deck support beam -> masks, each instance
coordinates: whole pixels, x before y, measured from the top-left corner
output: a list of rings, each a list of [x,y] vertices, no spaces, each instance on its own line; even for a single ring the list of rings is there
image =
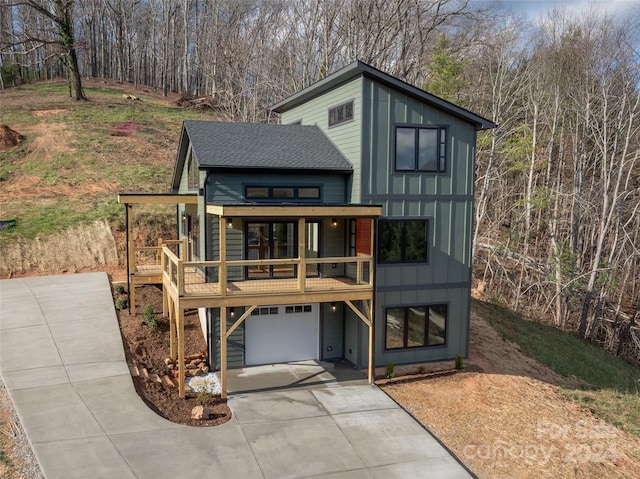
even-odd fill
[[[136,315],[135,288],[135,283],[131,282],[130,278],[135,272],[135,243],[132,220],[133,218],[133,205],[127,203],[126,208],[126,226],[127,248],[127,264],[128,278],[129,310],[132,315]]]
[[[345,303],[368,327],[368,382],[373,385],[374,375],[374,331],[373,327],[374,323],[373,312],[373,298],[366,300],[362,300],[363,308],[366,312],[364,313],[349,300],[346,300]]]
[[[163,296],[167,295],[166,301],[168,304],[169,319],[170,327],[170,358],[173,360],[177,360],[177,331],[176,324],[175,307],[175,303],[173,299],[169,297],[166,293],[166,288],[163,288]]]
[[[185,378],[186,374],[185,367],[185,349],[184,326],[184,311],[180,306],[178,301],[177,316],[178,356],[178,372],[179,370],[178,380],[179,398],[185,398]]]
[[[221,397],[226,400],[227,396],[227,307],[220,307],[220,373],[221,393]]]

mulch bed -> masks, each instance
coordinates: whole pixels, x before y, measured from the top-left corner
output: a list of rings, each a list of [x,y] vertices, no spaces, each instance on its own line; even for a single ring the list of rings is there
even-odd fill
[[[118,310],[118,318],[126,357],[128,365],[147,369],[149,374],[170,375],[170,371],[165,364],[165,358],[169,357],[169,318],[162,318],[162,291],[160,287],[152,286],[143,286],[136,289],[138,315],[133,316],[127,309]],[[144,402],[159,415],[175,423],[193,426],[215,426],[227,422],[232,416],[225,399],[218,396],[201,400],[197,397],[179,398],[177,387],[172,387],[134,376],[133,381],[137,392]],[[185,314],[185,355],[206,351],[206,345],[196,311]],[[156,313],[157,327],[149,328],[144,322],[142,312],[143,306],[148,304],[152,306]],[[213,412],[208,420],[191,419],[192,408],[200,405],[208,407]],[[114,299],[119,296],[114,293]]]

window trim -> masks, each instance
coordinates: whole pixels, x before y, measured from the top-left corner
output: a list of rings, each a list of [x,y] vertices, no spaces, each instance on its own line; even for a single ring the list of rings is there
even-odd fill
[[[378,264],[428,264],[430,256],[429,253],[429,228],[431,221],[431,217],[405,217],[401,218],[379,218],[377,227],[378,238],[377,252]],[[406,226],[409,221],[425,221],[425,259],[413,260],[406,260]],[[401,259],[397,261],[393,260],[384,260],[382,252],[382,238],[381,240],[383,224],[387,222],[402,222],[401,239]]]
[[[450,313],[450,302],[436,302],[436,303],[401,305],[386,305],[384,311],[385,316],[384,331],[384,351],[397,351],[423,349],[430,349],[447,347],[448,332],[449,328]],[[412,308],[425,308],[425,312],[430,308],[436,306],[445,306],[447,310],[444,327],[444,343],[429,344],[429,316],[425,314],[424,345],[408,346],[408,311]],[[388,311],[392,309],[404,309],[403,328],[403,346],[391,348],[387,347],[387,319]]]
[[[393,148],[393,172],[397,174],[424,173],[447,173],[449,146],[450,140],[449,129],[449,125],[434,125],[398,123],[394,125]],[[419,169],[419,130],[435,130],[437,138],[436,144],[437,148],[436,169]],[[414,138],[414,148],[413,169],[397,169],[397,141],[399,129],[414,129],[415,133]]]
[[[328,128],[332,128],[347,123],[355,121],[355,100],[353,98],[344,102],[329,108],[327,111],[327,122]],[[331,115],[332,111],[336,111],[341,108],[345,106],[345,118],[346,116],[346,106],[351,104],[351,117],[339,121],[331,122]]]

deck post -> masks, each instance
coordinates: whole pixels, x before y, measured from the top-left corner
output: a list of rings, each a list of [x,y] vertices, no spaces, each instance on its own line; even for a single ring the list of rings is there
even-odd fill
[[[176,360],[176,326],[175,307],[175,303],[171,297],[167,298],[169,312],[170,332],[170,357],[172,360]]]
[[[127,249],[128,255],[127,260],[129,284],[129,305],[131,314],[136,315],[135,288],[135,283],[130,280],[136,269],[135,264],[135,259],[136,255],[135,250],[135,241],[132,222],[133,216],[133,204],[126,204],[127,220]]]
[[[178,368],[179,373],[178,378],[179,398],[185,398],[185,366],[184,362],[185,358],[185,354],[184,347],[185,349],[184,326],[184,311],[178,302],[173,304],[178,307],[177,308],[178,336]]]
[[[218,275],[219,289],[219,294],[222,296],[226,296],[227,292],[227,274],[226,255],[227,257],[226,248],[226,226],[224,216],[219,216],[219,240],[220,244],[219,248],[220,262]]]
[[[368,313],[369,319],[369,325],[368,366],[368,380],[369,384],[373,384],[375,379],[374,374],[375,367],[374,366],[374,305],[373,294],[369,305],[369,309]]]
[[[306,221],[304,217],[298,218],[298,256],[299,260],[298,265],[298,290],[301,294],[305,292],[306,268]]]
[[[163,247],[160,251],[161,259],[160,257],[160,262],[163,290],[163,317],[167,317],[169,315],[168,300],[168,289],[165,284],[165,266],[166,268],[164,249],[163,251]]]
[[[369,284],[372,289],[371,300],[369,304],[369,311],[368,313],[370,322],[369,331],[369,383],[372,385],[375,379],[374,375],[375,367],[375,306],[375,261],[372,259],[369,260]],[[370,257],[374,258],[376,220],[372,218],[371,220],[371,227],[370,246],[371,244]]]
[[[223,399],[227,398],[227,310],[226,306],[221,306],[220,309],[220,372],[221,392],[221,396]]]
[[[179,296],[182,297],[185,295],[185,288],[184,279],[185,281],[184,272],[184,261],[178,258],[176,268],[177,287]]]

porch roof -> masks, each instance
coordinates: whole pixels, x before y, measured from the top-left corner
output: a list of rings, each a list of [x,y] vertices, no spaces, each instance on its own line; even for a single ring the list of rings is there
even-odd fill
[[[168,205],[175,204],[198,204],[198,196],[195,194],[172,194],[136,193],[118,193],[118,203],[130,205],[137,204],[148,204],[159,205],[164,204]]]
[[[294,205],[246,204],[209,204],[206,208],[207,213],[222,217],[279,217],[296,218],[303,217],[308,218],[317,217],[358,217],[375,218],[382,215],[382,206],[378,205],[351,204],[343,205],[306,205],[298,204]]]

